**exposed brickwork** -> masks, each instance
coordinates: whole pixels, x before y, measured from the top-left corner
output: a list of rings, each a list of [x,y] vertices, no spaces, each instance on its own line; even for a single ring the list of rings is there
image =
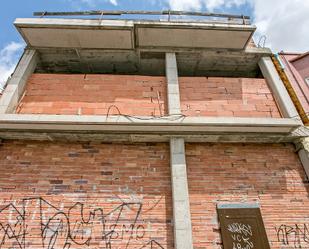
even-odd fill
[[[154,246],[158,243],[164,248],[173,248],[171,188],[168,144],[93,144],[7,141],[2,144],[0,152],[0,221],[1,225],[0,234],[0,248],[126,248],[130,249],[140,248],[152,240],[153,247],[148,246],[144,248],[162,248]],[[25,223],[21,220],[25,209]],[[25,231],[25,246],[23,242],[23,231]],[[23,202],[23,198],[35,198]],[[3,227],[9,228],[6,234]]]
[[[217,217],[216,204],[220,202],[260,202],[263,219],[272,249],[291,248],[309,248],[308,236],[309,231],[305,232],[307,242],[303,240],[304,223],[309,229],[309,185],[302,167],[292,145],[261,145],[253,144],[249,145],[233,144],[186,144],[187,153],[188,175],[194,243],[195,249],[214,248],[221,248],[221,242]],[[289,245],[286,245],[284,226],[287,226]],[[299,226],[298,236],[295,235],[295,224]],[[279,233],[277,238],[276,228]],[[291,226],[294,230],[289,230]]]
[[[181,106],[183,114],[190,116],[214,116],[237,117],[272,117],[276,118],[281,117],[278,108],[265,80],[263,79],[237,78],[217,78],[213,77],[209,78],[205,77],[180,77],[179,80],[180,84]]]
[[[28,82],[25,95],[17,109],[17,113],[28,114],[63,114],[94,115],[119,114],[135,115],[158,116],[166,114],[166,77],[134,76],[108,75],[76,75],[54,74],[33,74]],[[192,116],[259,117],[281,117],[273,97],[264,79],[185,77],[179,77],[180,84],[181,104],[183,114]]]
[[[166,86],[166,81],[165,77],[136,76],[122,75],[107,75],[57,74],[33,74],[27,82],[26,92],[21,104],[17,110],[18,113],[27,114],[63,114],[96,115],[106,115],[110,106],[109,114],[120,114],[119,113],[130,115],[160,116],[165,114]]]

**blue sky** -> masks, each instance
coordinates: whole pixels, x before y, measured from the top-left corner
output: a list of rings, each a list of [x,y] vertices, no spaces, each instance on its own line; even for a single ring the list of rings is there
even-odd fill
[[[32,17],[33,11],[68,11],[101,9],[108,10],[161,10],[165,9],[201,11],[250,15],[254,23],[258,29],[256,33],[256,40],[262,35],[267,35],[267,46],[272,48],[275,51],[285,50],[286,51],[297,51],[304,52],[309,50],[309,0],[10,0],[8,1],[3,1],[0,11],[0,83],[6,80],[15,66],[16,62],[22,51],[24,45],[21,38],[13,25],[15,18],[20,17]]]

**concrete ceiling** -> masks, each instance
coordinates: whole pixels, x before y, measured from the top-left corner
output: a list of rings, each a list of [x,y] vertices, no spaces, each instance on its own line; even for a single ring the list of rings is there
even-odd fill
[[[120,74],[160,75],[165,75],[165,53],[161,51],[141,50],[133,50],[129,51],[125,50],[109,50],[87,49],[80,49],[38,48],[40,60],[36,71],[42,73],[97,73]],[[258,62],[262,56],[269,55],[270,51],[267,49],[249,48],[244,51],[216,51],[212,50],[198,51],[183,51],[177,52],[177,57],[179,76],[199,76],[244,77],[260,77],[261,75],[258,65]]]

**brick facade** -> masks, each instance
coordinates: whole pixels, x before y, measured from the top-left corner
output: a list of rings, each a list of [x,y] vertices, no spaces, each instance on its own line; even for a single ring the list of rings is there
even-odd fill
[[[1,248],[89,248],[174,249],[173,219],[169,149],[168,144],[108,144],[14,141],[3,141],[0,154],[0,188],[2,192],[0,218],[3,228],[0,233],[2,240]],[[309,248],[308,180],[292,145],[240,144],[206,144],[186,144],[186,151],[194,249],[210,248],[219,249],[222,245],[216,209],[217,203],[254,202],[260,203],[263,218],[271,249],[292,248]],[[165,77],[105,75],[73,75],[33,74],[27,84],[25,95],[16,111],[17,113],[98,115],[111,114],[144,115],[166,115],[167,94]],[[182,114],[189,116],[282,117],[264,78],[263,79],[188,77],[179,77]]]
[[[65,243],[73,248],[107,248],[108,243],[114,248],[134,248],[139,248],[148,243],[148,248],[173,249],[172,205],[169,158],[169,146],[165,144],[113,144],[4,141],[1,146],[0,155],[1,224],[7,228],[0,231],[1,241],[1,248],[46,248],[52,244],[57,248],[64,248]],[[288,248],[309,248],[308,237],[309,212],[308,181],[292,145],[224,144],[186,144],[186,151],[194,244],[194,249],[222,248],[215,204],[225,202],[259,202],[271,249]],[[26,229],[23,226],[22,217],[25,218]],[[22,231],[26,232],[24,241]],[[149,246],[152,240],[153,247]],[[298,236],[293,231],[298,231]]]
[[[17,113],[26,114],[55,114],[98,115],[117,114],[155,116],[159,116],[166,115],[166,106],[167,102],[166,89],[166,77],[137,76],[105,75],[82,75],[78,74],[74,75],[54,74],[33,74],[27,84],[25,95],[17,109]],[[272,94],[264,79],[234,78],[179,77],[182,113],[187,116],[212,116],[235,117],[269,117],[280,118],[281,116]]]
[[[280,118],[281,116],[278,108],[271,92],[265,80],[264,79],[248,78],[235,78],[205,77],[180,77],[179,79],[182,113],[188,116],[214,116],[237,117],[267,117]]]
[[[60,114],[83,115],[96,115],[117,114],[153,116],[166,115],[166,81],[165,77],[159,77],[120,75],[108,75],[60,74],[33,74],[27,83],[25,95],[17,110],[18,113],[25,114]]]
[[[216,207],[217,203],[247,202],[258,202],[261,207],[262,216],[270,244],[271,249],[296,248],[309,248],[309,208],[309,185],[305,173],[292,145],[262,145],[250,144],[246,145],[238,144],[187,144],[186,148],[189,186],[194,244],[194,249],[215,248],[221,248],[220,232],[217,217]]]
[[[8,141],[2,144],[0,152],[0,188],[1,192],[0,203],[0,248],[9,248],[120,248],[141,248],[144,244],[146,248],[172,248],[173,241],[172,230],[172,209],[169,158],[168,146],[164,144],[127,144],[95,144]]]

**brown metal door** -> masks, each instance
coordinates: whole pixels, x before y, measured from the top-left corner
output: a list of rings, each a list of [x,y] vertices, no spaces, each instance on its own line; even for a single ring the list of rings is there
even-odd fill
[[[218,212],[224,249],[270,249],[267,237],[262,218],[261,213],[259,208],[218,208]]]

